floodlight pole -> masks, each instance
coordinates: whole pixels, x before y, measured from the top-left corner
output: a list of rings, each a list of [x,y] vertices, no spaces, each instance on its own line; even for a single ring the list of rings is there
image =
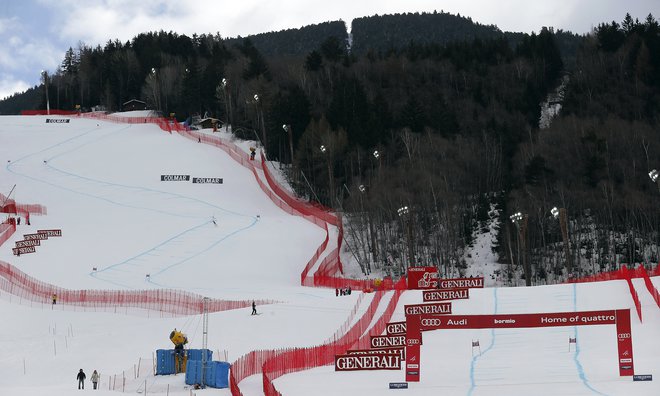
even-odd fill
[[[510,217],[512,221],[517,227],[518,231],[519,245],[520,250],[522,250],[522,255],[523,269],[525,274],[526,286],[531,286],[531,269],[529,261],[527,257],[527,251],[526,236],[528,225],[528,215],[518,212],[511,216]]]
[[[660,190],[660,174],[657,169],[654,169],[649,172],[649,176],[653,182],[657,184],[659,192]]]
[[[289,143],[290,151],[290,158],[292,166],[293,166],[294,158],[294,154],[292,134],[292,128],[290,124],[285,124],[284,123],[283,128],[288,134]]]

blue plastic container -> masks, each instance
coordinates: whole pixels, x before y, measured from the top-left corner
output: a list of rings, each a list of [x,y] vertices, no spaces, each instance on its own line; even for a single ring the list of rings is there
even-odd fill
[[[187,352],[188,360],[197,360],[201,361],[204,353],[205,355],[206,353],[206,359],[207,363],[212,361],[212,351],[208,349],[189,349],[185,352]]]
[[[166,375],[175,374],[175,366],[174,349],[160,349],[156,351],[157,356],[156,375]]]
[[[213,388],[227,388],[229,384],[228,377],[230,365],[228,362],[211,361],[207,361],[204,373],[204,385]],[[187,365],[185,382],[187,385],[202,384],[202,380],[201,376],[202,372],[202,361],[198,360],[189,360]]]

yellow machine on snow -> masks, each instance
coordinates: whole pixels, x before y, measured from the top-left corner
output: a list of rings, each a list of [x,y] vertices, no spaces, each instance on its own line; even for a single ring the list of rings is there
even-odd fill
[[[170,334],[170,339],[175,346],[174,352],[175,356],[175,369],[177,373],[185,372],[186,370],[187,357],[184,349],[184,345],[188,343],[186,335],[179,331],[175,328]]]

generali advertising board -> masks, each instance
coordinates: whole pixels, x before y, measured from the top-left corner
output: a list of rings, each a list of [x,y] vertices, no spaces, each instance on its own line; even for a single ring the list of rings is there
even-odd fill
[[[436,267],[409,267],[408,269],[407,282],[408,289],[423,289],[438,288],[438,272]]]
[[[404,311],[406,316],[413,315],[419,315],[442,314],[452,314],[452,306],[451,302],[439,302],[437,303],[424,304],[404,305]]]
[[[392,322],[387,324],[386,327],[386,334],[389,335],[398,335],[405,334],[406,332],[406,323],[405,321],[403,322]]]
[[[463,299],[469,299],[469,288],[461,288],[463,289],[443,290],[424,290],[422,293],[424,302],[428,302],[448,300]]]
[[[45,233],[36,233],[34,234],[24,234],[24,240],[46,240],[48,239],[48,235]]]
[[[15,244],[16,247],[19,248],[31,246],[40,246],[40,240],[36,239],[34,240],[26,240],[16,241]]]
[[[360,355],[377,353],[382,354],[399,354],[402,360],[405,360],[405,347],[392,347],[394,348],[376,349],[354,350],[348,350],[345,354],[351,355],[360,354]]]
[[[442,290],[448,290],[468,288],[484,288],[484,277],[477,277],[475,278],[466,278],[444,279],[439,279],[437,289]]]
[[[399,353],[391,354],[372,353],[370,354],[353,354],[335,355],[335,371],[347,371],[370,370],[401,370],[401,356]]]
[[[40,234],[44,234],[48,236],[49,237],[60,237],[62,236],[62,232],[61,229],[49,229],[47,230],[37,230],[37,233]]]
[[[382,336],[371,336],[371,348],[376,349],[396,347],[404,347],[406,344],[406,335],[394,335],[392,336],[386,335]]]

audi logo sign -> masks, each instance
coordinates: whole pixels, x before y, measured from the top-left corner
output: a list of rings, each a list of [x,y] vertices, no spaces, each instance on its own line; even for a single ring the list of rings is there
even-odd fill
[[[442,325],[442,320],[438,318],[422,318],[421,321],[421,325],[425,327],[429,327],[440,326]]]

